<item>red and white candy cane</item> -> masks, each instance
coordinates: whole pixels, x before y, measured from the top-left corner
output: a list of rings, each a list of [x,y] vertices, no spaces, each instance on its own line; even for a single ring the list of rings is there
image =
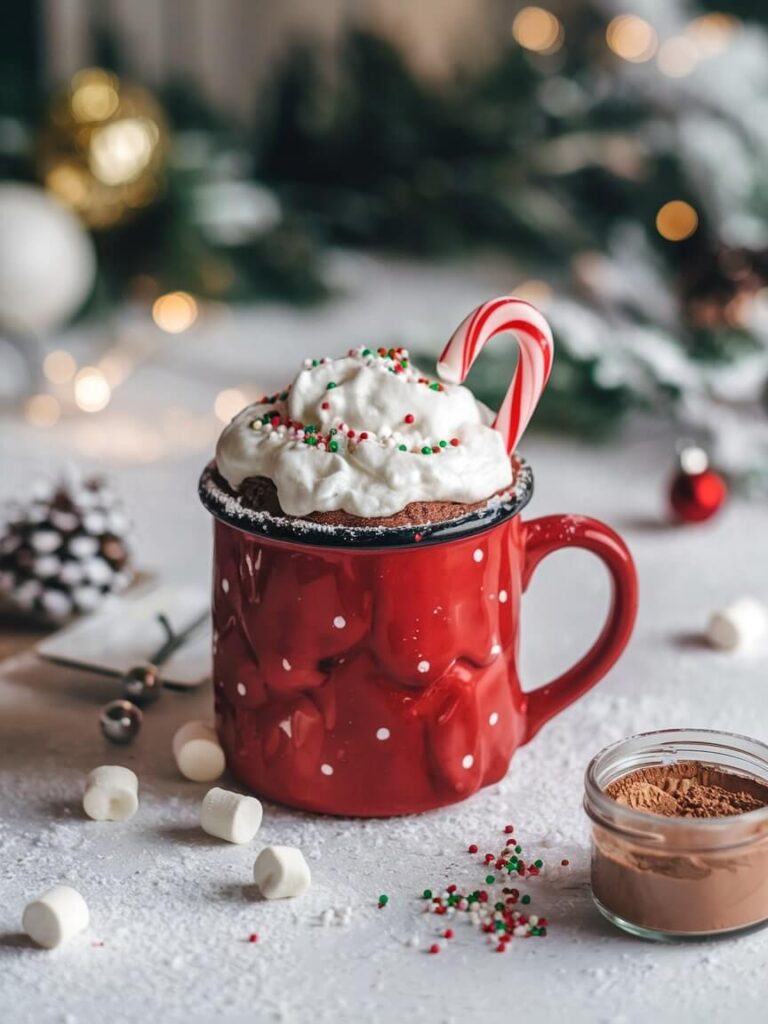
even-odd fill
[[[459,384],[464,381],[472,365],[488,341],[497,335],[508,332],[516,335],[519,346],[519,359],[512,381],[492,426],[503,435],[509,454],[513,453],[536,407],[549,378],[553,356],[553,341],[551,329],[541,313],[527,302],[513,297],[499,297],[483,304],[476,309],[460,324],[447,344],[437,363],[438,376],[447,383]]]

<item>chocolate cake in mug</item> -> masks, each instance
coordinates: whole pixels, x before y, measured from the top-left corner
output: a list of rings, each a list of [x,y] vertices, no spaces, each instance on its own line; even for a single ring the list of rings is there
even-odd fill
[[[526,303],[507,297],[484,304],[462,323],[441,357],[436,377],[415,368],[405,348],[355,348],[342,357],[306,361],[287,388],[246,408],[225,428],[200,484],[201,499],[215,517],[214,616],[214,675],[217,725],[232,774],[259,794],[291,805],[339,814],[381,815],[411,812],[452,802],[503,776],[515,748],[530,739],[542,724],[601,678],[626,645],[635,615],[636,583],[631,559],[622,541],[608,527],[584,517],[552,516],[524,524],[518,514],[532,495],[532,473],[514,450],[550,374],[552,338],[543,316]],[[565,546],[586,547],[607,563],[615,592],[608,621],[597,643],[574,668],[541,690],[523,694],[517,674],[518,602],[531,572],[545,554]],[[505,330],[517,335],[521,355],[506,398],[496,417],[460,383],[487,340]]]

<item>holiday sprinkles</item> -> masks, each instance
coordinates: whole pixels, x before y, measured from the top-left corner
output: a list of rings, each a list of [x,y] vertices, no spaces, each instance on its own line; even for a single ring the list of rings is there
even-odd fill
[[[306,359],[291,383],[281,391],[269,393],[241,411],[223,431],[216,449],[216,470],[235,493],[248,480],[264,478],[273,482],[281,510],[290,517],[301,518],[311,514],[339,510],[363,518],[384,517],[396,514],[412,502],[449,502],[475,504],[506,491],[513,484],[514,472],[502,434],[492,428],[493,413],[460,384],[447,384],[425,375],[413,365],[406,348],[353,348],[338,358]]]
[[[366,442],[375,443],[404,452],[425,455],[439,454],[461,446],[459,437],[440,438],[429,441],[418,433],[411,442],[397,430],[352,429],[342,418],[333,419],[333,425],[324,428],[321,424],[305,423],[291,419],[284,405],[278,408],[278,403],[285,403],[289,397],[292,385],[284,391],[262,397],[257,404],[257,409],[267,406],[266,410],[251,420],[250,426],[253,431],[263,431],[276,439],[292,439],[296,445],[304,445],[319,452],[344,455],[354,450],[357,445]],[[348,358],[361,359],[368,366],[382,359],[390,373],[402,375],[404,381],[426,386],[432,391],[444,392],[445,388],[441,383],[419,375],[411,366],[408,350],[402,347],[385,349],[381,347],[377,349],[362,348],[350,349]],[[332,363],[328,357],[304,360],[304,369],[310,370]],[[403,418],[403,423],[408,426],[417,425],[417,416],[410,411]],[[322,412],[333,412],[333,403],[327,399],[319,405]],[[325,386],[326,392],[338,389],[339,382],[331,380]]]
[[[509,824],[504,827],[505,844],[498,853],[485,853],[480,860],[482,883],[476,888],[460,889],[457,883],[448,884],[442,891],[427,886],[420,894],[424,912],[452,920],[460,920],[459,914],[482,934],[495,952],[504,953],[514,938],[543,938],[548,934],[549,920],[531,911],[532,896],[521,889],[521,885],[540,876],[546,866],[541,858],[527,859],[524,855],[523,848],[514,836],[514,827]],[[426,950],[432,955],[440,953],[443,946],[438,942],[432,942]],[[449,927],[441,930],[440,935],[445,941],[454,938],[454,929]],[[479,845],[473,842],[467,846],[468,855],[475,857],[479,852]],[[564,859],[560,863],[564,867],[569,862]]]

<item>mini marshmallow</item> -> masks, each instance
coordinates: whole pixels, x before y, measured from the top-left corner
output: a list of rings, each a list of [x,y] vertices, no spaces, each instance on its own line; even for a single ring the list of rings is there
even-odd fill
[[[57,885],[27,905],[23,913],[22,926],[25,933],[37,944],[45,948],[54,948],[86,929],[89,924],[89,911],[85,900],[75,889],[65,885]]]
[[[263,812],[261,803],[258,799],[222,789],[214,786],[204,797],[201,807],[201,825],[204,831],[210,835],[235,844],[248,843],[254,838],[261,824]]]
[[[768,611],[762,603],[752,597],[743,597],[722,610],[713,614],[708,625],[707,636],[711,646],[725,650],[733,650],[740,647],[748,647],[757,642],[768,631]]]
[[[138,810],[138,779],[135,773],[129,769],[121,766],[105,765],[92,770],[87,776],[83,804],[84,811],[91,818],[98,821],[120,821],[130,819]]]
[[[268,899],[290,898],[300,896],[309,888],[311,880],[310,869],[302,853],[298,848],[286,846],[272,846],[262,849],[255,862],[253,873],[255,882],[264,897]]]
[[[188,779],[198,782],[208,782],[218,780],[225,768],[225,756],[212,725],[199,721],[190,721],[181,727],[173,737],[173,754],[180,773]]]

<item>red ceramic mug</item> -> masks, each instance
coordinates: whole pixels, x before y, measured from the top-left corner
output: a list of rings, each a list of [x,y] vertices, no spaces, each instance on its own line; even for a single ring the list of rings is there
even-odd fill
[[[199,494],[216,521],[213,595],[215,704],[217,727],[231,773],[245,786],[268,799],[295,807],[341,815],[380,816],[417,812],[458,801],[504,777],[515,749],[529,741],[548,720],[597,683],[617,660],[629,638],[636,614],[637,582],[632,559],[622,539],[606,525],[585,516],[556,515],[525,522],[519,517],[532,492],[532,476],[526,464],[516,462],[516,485],[505,501],[451,523],[415,529],[330,529],[250,511],[220,486],[212,466],[203,473]],[[582,548],[597,554],[609,571],[613,592],[607,620],[595,644],[574,666],[547,685],[527,694],[521,690],[518,671],[520,601],[535,568],[546,555],[564,548]]]

